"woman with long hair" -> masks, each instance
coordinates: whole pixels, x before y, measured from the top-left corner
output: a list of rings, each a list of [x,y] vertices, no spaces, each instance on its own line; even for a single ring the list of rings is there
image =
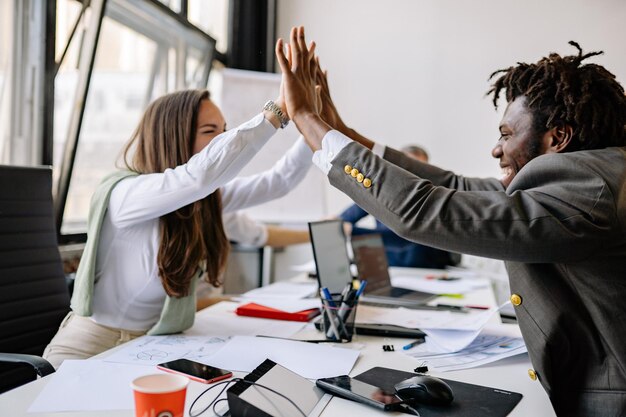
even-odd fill
[[[56,367],[66,358],[86,358],[144,334],[170,334],[185,330],[193,324],[195,309],[195,287],[199,277],[218,287],[228,257],[229,245],[222,221],[222,210],[232,211],[279,197],[294,185],[289,179],[303,176],[293,174],[294,166],[309,167],[312,153],[300,138],[273,169],[253,177],[234,178],[286,120],[281,99],[265,104],[263,112],[235,129],[226,131],[224,118],[205,90],[188,90],[167,95],[156,100],[149,106],[123,152],[126,168],[105,178],[92,197],[88,226],[88,239],[77,274],[70,312],[43,355]]]

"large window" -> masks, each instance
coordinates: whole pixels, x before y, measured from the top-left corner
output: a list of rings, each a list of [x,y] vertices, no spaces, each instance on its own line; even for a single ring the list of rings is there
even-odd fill
[[[188,8],[187,12],[189,21],[212,36],[217,40],[217,50],[224,51],[227,49],[228,39],[228,26],[229,0],[188,0]]]
[[[83,119],[76,157],[63,219],[62,234],[85,232],[85,223],[91,195],[99,181],[107,174],[114,170],[118,155],[124,144],[130,137],[146,105],[151,66],[157,54],[157,44],[151,40],[105,16],[102,26],[98,48]],[[76,83],[75,74],[69,73],[56,78],[56,96],[71,96]],[[57,162],[56,166],[60,166],[61,153],[68,133],[67,124],[56,123],[58,135],[55,139]],[[68,119],[67,113],[71,111],[71,100],[57,100],[56,114],[58,119]]]
[[[147,105],[155,98],[172,91],[188,88],[206,88],[214,58],[223,61],[229,60],[229,15],[233,0],[0,0],[0,163],[18,165],[52,164],[54,169],[54,192],[57,221],[61,235],[85,234],[90,199],[96,185],[106,173],[117,168],[122,147],[130,137]]]
[[[46,2],[32,0],[1,0],[0,5],[0,163],[20,165],[40,164],[42,160],[43,101],[46,34]]]
[[[9,107],[10,81],[9,83],[11,54],[13,37],[13,4],[8,1],[0,1],[0,163],[9,163],[9,118],[10,116]]]
[[[56,80],[55,105],[55,168],[62,188],[65,174],[69,179],[61,227],[61,235],[70,235],[85,232],[90,199],[97,184],[105,175],[121,165],[120,154],[124,145],[130,138],[145,108],[154,98],[169,92],[186,88],[206,88],[210,68],[215,52],[215,40],[190,24],[184,24],[175,13],[181,2],[160,2],[172,8],[172,14],[152,1],[108,0],[99,33],[92,33],[94,22],[90,20],[98,11],[89,9],[83,16],[82,32],[73,38]],[[57,14],[57,33],[70,33],[76,19],[66,15],[79,16],[81,7],[74,0],[58,1]],[[72,121],[80,101],[81,77],[86,70],[90,73],[83,118],[79,130]],[[91,67],[78,61],[86,58],[85,47],[89,42],[89,36],[95,37],[95,56]],[[75,144],[75,157],[70,176],[67,172],[68,150]],[[72,55],[73,47],[77,51]]]

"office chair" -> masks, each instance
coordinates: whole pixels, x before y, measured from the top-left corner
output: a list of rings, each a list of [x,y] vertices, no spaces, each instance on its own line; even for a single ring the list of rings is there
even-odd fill
[[[58,247],[51,192],[52,186],[51,167],[24,167],[0,166],[0,392],[6,391],[36,378],[54,372],[54,368],[40,356],[56,332],[62,320],[69,310],[69,295]]]

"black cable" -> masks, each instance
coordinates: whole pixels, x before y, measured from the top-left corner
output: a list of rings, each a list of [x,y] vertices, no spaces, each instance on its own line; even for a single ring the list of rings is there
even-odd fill
[[[214,413],[219,416],[215,408],[218,403],[222,401],[226,401],[226,399],[219,399],[219,398],[227,388],[228,390],[230,384],[240,382],[245,383],[265,389],[285,399],[289,402],[305,417],[307,416],[294,401],[281,393],[273,389],[258,383],[239,378],[235,378],[228,381],[221,382],[210,387],[203,391],[192,403],[189,408],[189,417],[197,417],[204,413],[211,407]],[[217,396],[201,411],[197,413],[193,413],[192,410],[197,401],[206,393],[220,385],[224,385],[224,386]]]
[[[214,400],[213,407],[212,407],[214,414],[218,416],[219,417],[225,417],[229,415],[230,414],[229,410],[225,410],[227,411],[222,415],[220,415],[216,409],[216,407],[219,403],[223,401],[227,401],[227,399],[216,399],[218,400]]]
[[[217,400],[235,379],[232,380],[220,382],[208,388],[201,393],[192,403],[189,408],[189,417],[195,417],[199,416],[207,411]],[[221,385],[225,385],[217,396],[211,402],[208,406],[198,413],[196,414],[193,413],[192,410],[197,401],[205,394],[209,391]]]
[[[418,417],[422,417],[421,416],[418,410],[413,407],[409,404],[405,402],[405,403],[400,404],[397,408],[402,409],[402,412],[406,412],[405,413],[414,415]]]

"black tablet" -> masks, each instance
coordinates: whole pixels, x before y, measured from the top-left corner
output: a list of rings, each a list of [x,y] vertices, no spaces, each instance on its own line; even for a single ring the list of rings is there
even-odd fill
[[[403,400],[401,399],[392,392],[388,392],[376,386],[360,381],[353,379],[346,375],[334,377],[317,379],[316,385],[320,388],[334,395],[347,399],[363,403],[384,411],[395,410],[398,405],[403,404]]]

